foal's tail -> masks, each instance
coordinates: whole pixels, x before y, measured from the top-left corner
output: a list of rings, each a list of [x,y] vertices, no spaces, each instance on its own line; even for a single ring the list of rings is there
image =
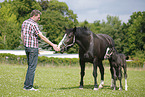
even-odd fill
[[[128,60],[129,58],[128,54],[127,57],[125,54],[125,59]]]

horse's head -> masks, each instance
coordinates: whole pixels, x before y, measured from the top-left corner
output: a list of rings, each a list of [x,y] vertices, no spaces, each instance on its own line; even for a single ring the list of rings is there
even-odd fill
[[[84,40],[88,39],[89,34],[90,36],[90,31],[85,27],[76,27],[74,28],[68,29],[64,29],[66,30],[65,34],[63,38],[59,44],[58,47],[60,47],[60,52],[62,53],[66,50],[73,46],[76,41],[79,40]]]
[[[60,43],[59,43],[58,47],[60,47],[60,52],[62,53],[70,47],[72,47],[74,45],[75,41],[75,36],[74,32],[75,28],[71,28],[73,29],[65,29],[66,31],[64,36]]]

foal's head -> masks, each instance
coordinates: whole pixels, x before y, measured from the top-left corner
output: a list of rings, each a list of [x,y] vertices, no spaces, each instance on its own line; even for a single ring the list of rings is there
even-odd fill
[[[106,53],[104,57],[104,59],[108,59],[115,53],[117,53],[116,49],[113,47],[110,48],[109,46],[106,51]]]

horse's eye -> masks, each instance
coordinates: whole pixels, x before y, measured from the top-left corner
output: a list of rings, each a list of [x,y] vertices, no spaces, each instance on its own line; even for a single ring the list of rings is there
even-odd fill
[[[71,38],[71,35],[67,36],[70,38]]]

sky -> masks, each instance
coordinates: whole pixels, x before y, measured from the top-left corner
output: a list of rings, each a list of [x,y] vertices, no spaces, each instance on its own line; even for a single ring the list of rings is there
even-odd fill
[[[73,11],[75,15],[76,13],[78,17],[79,18],[77,18],[79,22],[82,22],[86,20],[90,23],[92,23],[97,20],[101,20],[99,21],[105,20],[106,22],[107,18],[107,15],[114,16],[115,16],[119,17],[119,21],[120,20],[123,22],[127,23],[130,18],[130,16],[134,13],[132,12],[145,11],[145,0],[59,0],[57,1],[64,2],[68,5],[69,9]],[[5,0],[0,0],[0,2],[4,1]]]
[[[101,20],[100,21],[104,20],[106,21],[107,19],[107,15],[114,16],[115,16],[119,17],[119,21],[120,20],[123,22],[127,23],[130,18],[130,16],[134,13],[132,12],[145,11],[145,0],[59,0],[57,1],[64,2],[68,5],[69,9],[73,10],[74,13],[77,14],[78,18],[77,18],[79,22],[82,22],[86,20],[90,23],[92,23],[97,20]]]

